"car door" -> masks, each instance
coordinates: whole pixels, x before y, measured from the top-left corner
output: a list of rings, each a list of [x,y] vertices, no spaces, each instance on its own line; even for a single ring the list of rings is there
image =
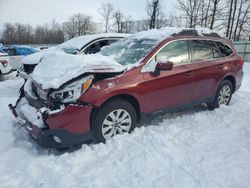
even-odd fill
[[[20,65],[20,60],[22,56],[19,56],[21,55],[17,52],[16,48],[7,48],[3,50],[7,53],[8,53],[9,57],[9,62],[10,66],[14,69],[18,69],[20,67],[19,63]]]
[[[207,40],[193,40],[191,41],[192,51],[192,59],[193,57],[195,75],[194,88],[192,99],[195,101],[201,100],[205,100],[211,98],[215,94],[219,80],[221,80],[224,74],[223,66],[225,62],[224,57],[223,59],[219,50],[213,41]]]
[[[174,65],[172,70],[168,71],[161,71],[159,75],[149,72],[144,73],[144,82],[142,87],[144,94],[144,100],[147,104],[147,111],[150,112],[158,111],[165,108],[169,108],[191,103],[191,98],[192,94],[194,77],[193,70],[193,65],[190,61],[188,42],[185,40],[180,40],[176,41],[172,41],[164,47],[156,54],[154,58],[150,63],[154,63],[154,61],[160,62],[164,62],[171,61]]]

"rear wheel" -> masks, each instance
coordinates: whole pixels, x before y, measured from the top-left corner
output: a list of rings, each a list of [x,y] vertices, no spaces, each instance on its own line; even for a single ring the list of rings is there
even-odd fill
[[[230,103],[233,92],[233,87],[232,83],[228,80],[224,80],[220,85],[216,93],[216,96],[213,102],[207,103],[207,105],[210,111],[211,110],[212,110],[219,107],[221,105],[228,105]]]
[[[94,141],[98,143],[100,142],[104,142],[109,139],[118,134],[130,133],[135,127],[137,120],[136,112],[134,108],[130,103],[125,100],[121,99],[113,99],[103,106],[97,113],[93,122],[92,128],[93,138],[94,136]]]

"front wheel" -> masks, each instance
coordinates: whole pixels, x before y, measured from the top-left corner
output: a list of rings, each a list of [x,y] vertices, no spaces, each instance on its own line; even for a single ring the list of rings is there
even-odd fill
[[[207,103],[207,105],[210,111],[211,110],[212,110],[219,107],[221,105],[228,105],[230,103],[233,92],[233,87],[232,83],[228,80],[224,80],[220,85],[216,93],[216,94],[215,98],[213,102]]]
[[[136,112],[134,108],[130,103],[125,100],[121,99],[113,99],[106,104],[102,107],[100,109],[97,113],[93,122],[92,128],[93,138],[94,136],[94,141],[98,143],[100,142],[104,142],[109,139],[118,134],[130,133],[135,127],[137,120]]]

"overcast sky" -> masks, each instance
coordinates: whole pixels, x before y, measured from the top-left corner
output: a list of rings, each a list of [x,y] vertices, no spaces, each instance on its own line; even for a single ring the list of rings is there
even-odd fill
[[[100,7],[101,3],[106,2],[112,3],[116,9],[120,9],[124,14],[132,16],[133,19],[141,19],[146,17],[146,8],[147,0],[0,0],[0,25],[6,22],[10,22],[14,23],[16,22],[27,23],[33,25],[43,24],[47,22],[47,23],[54,19],[61,23],[67,21],[68,17],[73,14],[77,13],[81,13],[93,16],[94,21],[99,22],[103,22],[98,12],[98,8]],[[163,0],[163,8],[166,15],[170,12],[174,1],[168,0]]]

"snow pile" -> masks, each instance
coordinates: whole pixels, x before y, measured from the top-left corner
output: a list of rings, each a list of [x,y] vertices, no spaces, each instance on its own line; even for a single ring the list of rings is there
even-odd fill
[[[89,145],[83,145],[81,149],[72,153],[68,153],[58,156],[47,150],[39,148],[27,135],[25,130],[19,127],[8,109],[7,104],[15,102],[18,95],[18,88],[22,85],[22,80],[9,80],[0,82],[0,126],[0,136],[3,141],[0,145],[0,188],[14,188],[23,187],[27,188],[40,187],[52,188],[57,187],[84,187],[89,188],[93,187],[100,188],[118,187],[125,188],[151,187],[174,188],[220,188],[248,188],[250,183],[250,128],[249,124],[250,120],[249,114],[250,108],[250,64],[245,63],[244,68],[245,73],[242,86],[239,91],[234,94],[230,105],[222,107],[213,111],[209,111],[203,106],[198,106],[189,110],[157,117],[146,123],[142,127],[136,128],[134,132],[128,135],[117,136],[105,144]]]
[[[54,53],[48,57],[46,56],[41,63],[39,63],[32,74],[32,79],[38,83],[41,84],[43,89],[47,89],[52,88],[56,89],[66,82],[81,75],[85,73],[100,72],[122,72],[126,67],[119,64],[112,59],[102,55],[98,54],[80,55],[75,55],[58,53]]]

